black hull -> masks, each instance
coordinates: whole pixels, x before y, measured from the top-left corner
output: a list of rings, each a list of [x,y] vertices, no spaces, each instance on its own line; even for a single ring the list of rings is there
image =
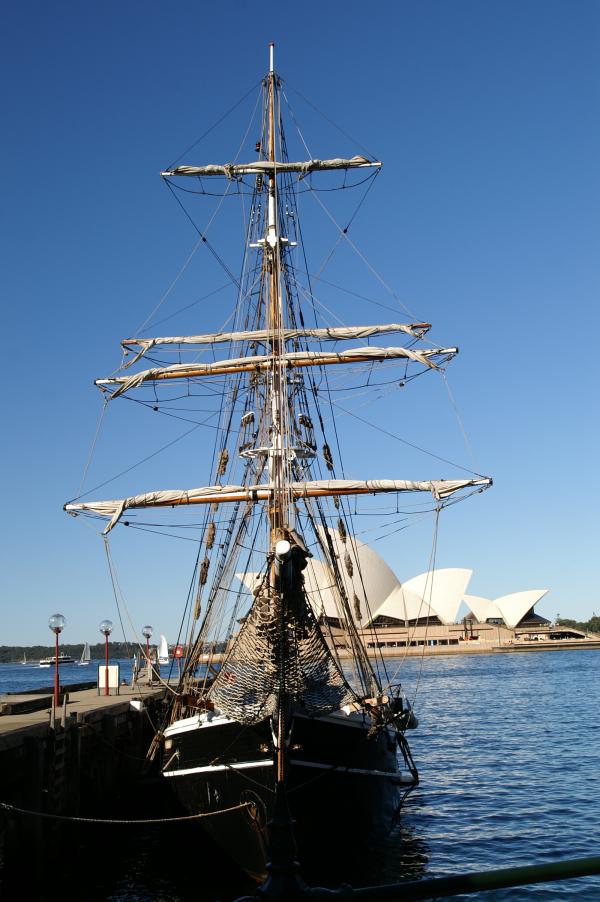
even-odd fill
[[[407,787],[397,769],[397,749],[394,734],[386,729],[369,738],[369,724],[354,718],[327,717],[314,719],[295,717],[292,725],[287,783],[287,800],[294,823],[300,864],[342,854],[347,858],[349,849],[374,843],[391,829],[403,792]],[[267,823],[272,815],[275,785],[270,723],[266,720],[252,728],[231,722],[170,734],[172,744],[166,756],[177,754],[166,767],[165,774],[180,803],[190,813],[207,813],[235,809],[201,819],[201,824],[244,870],[257,879],[264,879],[267,856]]]

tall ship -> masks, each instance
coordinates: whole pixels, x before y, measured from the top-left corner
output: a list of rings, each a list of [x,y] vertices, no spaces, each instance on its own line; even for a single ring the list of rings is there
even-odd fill
[[[108,404],[134,397],[156,412],[180,410],[177,399],[216,398],[216,418],[207,429],[212,461],[204,484],[182,489],[155,489],[112,500],[75,499],[64,506],[71,515],[105,518],[104,541],[121,525],[154,529],[160,509],[166,509],[179,528],[183,508],[194,511],[198,556],[183,622],[190,624],[177,641],[186,649],[177,690],[170,693],[169,713],[150,751],[160,759],[162,775],[187,813],[208,815],[200,822],[248,873],[262,880],[273,857],[273,823],[287,822],[301,862],[351,843],[375,842],[392,828],[403,798],[419,780],[405,733],[417,723],[397,676],[377,652],[377,624],[369,627],[373,648],[368,651],[361,623],[371,623],[377,580],[363,573],[364,555],[356,538],[362,505],[405,497],[425,498],[437,521],[446,506],[490,486],[492,479],[475,473],[452,480],[379,471],[377,434],[357,473],[346,475],[331,380],[344,370],[356,387],[384,384],[377,379],[408,383],[416,375],[443,369],[458,350],[430,344],[427,322],[334,323],[316,302],[299,215],[300,196],[331,177],[339,189],[368,184],[383,164],[366,154],[322,159],[305,152],[304,159],[290,159],[284,124],[285,97],[270,45],[269,70],[259,86],[258,140],[248,132],[233,162],[175,165],[160,173],[172,191],[223,198],[238,194],[247,212],[239,277],[232,274],[226,327],[217,331],[126,338],[121,369],[96,383]],[[204,230],[198,242],[211,244]]]

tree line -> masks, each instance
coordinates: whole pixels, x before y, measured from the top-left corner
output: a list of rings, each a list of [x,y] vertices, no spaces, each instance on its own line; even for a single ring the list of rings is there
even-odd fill
[[[33,664],[42,658],[54,656],[56,646],[34,645],[32,646],[0,646],[0,663],[22,663],[24,656]],[[109,656],[116,659],[131,658],[138,649],[138,645],[133,643],[117,642],[109,642]],[[84,644],[71,644],[61,643],[59,649],[60,653],[67,654],[78,660],[83,652]],[[105,660],[105,641],[90,646],[90,655],[92,660]]]
[[[588,621],[582,622],[557,616],[555,621],[557,625],[569,627],[581,630],[582,631],[600,634],[600,617],[594,613]]]

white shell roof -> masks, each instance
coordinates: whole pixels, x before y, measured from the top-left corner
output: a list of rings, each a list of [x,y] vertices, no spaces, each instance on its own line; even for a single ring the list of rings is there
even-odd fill
[[[484,622],[489,618],[501,618],[509,628],[516,626],[530,609],[547,593],[547,589],[521,591],[494,600],[464,594],[473,572],[466,568],[442,568],[420,574],[402,583],[388,565],[372,547],[350,536],[344,543],[335,529],[329,529],[332,544],[339,563],[339,569],[352,613],[359,626],[366,627],[379,617],[390,617],[402,622],[437,616],[443,624],[455,623],[463,599],[479,621]],[[316,616],[343,617],[333,576],[327,563],[315,558],[309,558],[304,573],[307,595]],[[256,586],[256,574],[249,573],[237,576],[250,591]],[[353,567],[353,577],[348,576],[345,563],[345,554],[349,554]],[[356,617],[355,595],[359,603],[361,617]]]
[[[488,618],[501,618],[502,614],[500,610],[494,602],[489,599],[477,596],[464,594],[464,600],[470,610],[475,616],[478,622],[484,623]]]
[[[507,595],[491,600],[475,596],[465,595],[464,600],[478,620],[482,622],[492,617],[501,617],[508,628],[514,628],[528,612],[547,593],[549,589],[527,590]]]
[[[403,621],[435,616],[435,613],[423,599],[408,587],[406,583],[402,585],[398,580],[392,592],[377,609],[373,619],[380,616],[391,617]]]
[[[460,568],[443,568],[423,573],[411,579],[404,583],[404,590],[408,589],[424,599],[432,610],[444,624],[450,624],[455,622],[466,589],[473,573],[472,569]]]
[[[304,571],[305,587],[310,603],[316,616],[323,614],[328,617],[336,618],[340,616],[333,587],[334,583],[329,570],[322,561],[313,558],[307,560],[307,566]]]
[[[358,597],[360,608],[360,615],[359,625],[366,626],[376,617],[381,606],[399,584],[397,577],[385,561],[369,545],[349,536],[344,543],[336,530],[330,528],[329,532],[331,537],[334,550],[338,559],[340,573],[353,613],[355,609],[354,596]],[[348,552],[353,568],[353,577],[348,576],[344,558]],[[330,577],[328,586],[334,582]],[[322,528],[318,531],[323,535]],[[338,612],[332,616],[339,616]]]

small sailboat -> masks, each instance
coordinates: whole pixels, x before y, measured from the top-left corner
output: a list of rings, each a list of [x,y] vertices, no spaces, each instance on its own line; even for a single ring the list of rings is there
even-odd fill
[[[491,486],[492,479],[472,471],[447,479],[379,473],[381,435],[372,431],[361,446],[355,425],[341,417],[337,391],[379,398],[427,372],[443,372],[458,348],[433,345],[426,337],[431,325],[423,321],[347,324],[318,300],[305,256],[304,234],[299,225],[299,196],[318,192],[317,176],[337,180],[337,190],[370,186],[382,163],[371,156],[290,159],[282,112],[287,98],[274,68],[272,45],[269,70],[261,84],[256,125],[259,139],[247,149],[249,162],[175,166],[161,173],[172,192],[179,180],[193,184],[185,196],[242,197],[247,215],[240,281],[226,267],[233,284],[225,325],[199,333],[124,339],[121,370],[96,384],[111,404],[136,393],[151,410],[172,415],[174,401],[215,398],[215,418],[207,426],[215,431],[207,461],[211,482],[192,488],[164,488],[108,500],[74,499],[64,506],[68,514],[107,518],[102,541],[120,524],[146,530],[163,529],[160,512],[176,508],[179,527],[196,529],[199,552],[185,610],[188,633],[179,689],[169,699],[169,711],[151,750],[162,758],[162,775],[190,814],[212,814],[202,823],[248,873],[262,880],[275,847],[272,831],[293,819],[300,860],[345,860],[390,832],[406,793],[419,782],[405,732],[417,724],[396,673],[389,672],[380,650],[374,613],[389,593],[384,569],[377,564],[377,579],[369,579],[358,539],[362,514],[378,518],[382,538],[387,523],[431,514],[435,538],[443,508]],[[356,478],[347,478],[341,445],[348,445]],[[166,639],[161,636],[157,660],[168,662]],[[389,436],[390,432],[357,415],[356,419]],[[406,492],[423,500],[399,506]],[[392,348],[381,344],[391,333],[400,337]],[[129,370],[145,356],[146,369]],[[309,150],[300,134],[299,153]],[[363,342],[343,350],[346,341]]]
[[[167,665],[169,662],[168,644],[165,636],[161,634],[160,639],[158,651],[158,663],[161,665]]]
[[[28,664],[27,659],[26,653],[24,653],[23,658],[22,665],[26,665]]]
[[[88,642],[85,642],[81,657],[78,663],[79,666],[86,666],[90,664],[91,657],[90,652],[90,647]]]

